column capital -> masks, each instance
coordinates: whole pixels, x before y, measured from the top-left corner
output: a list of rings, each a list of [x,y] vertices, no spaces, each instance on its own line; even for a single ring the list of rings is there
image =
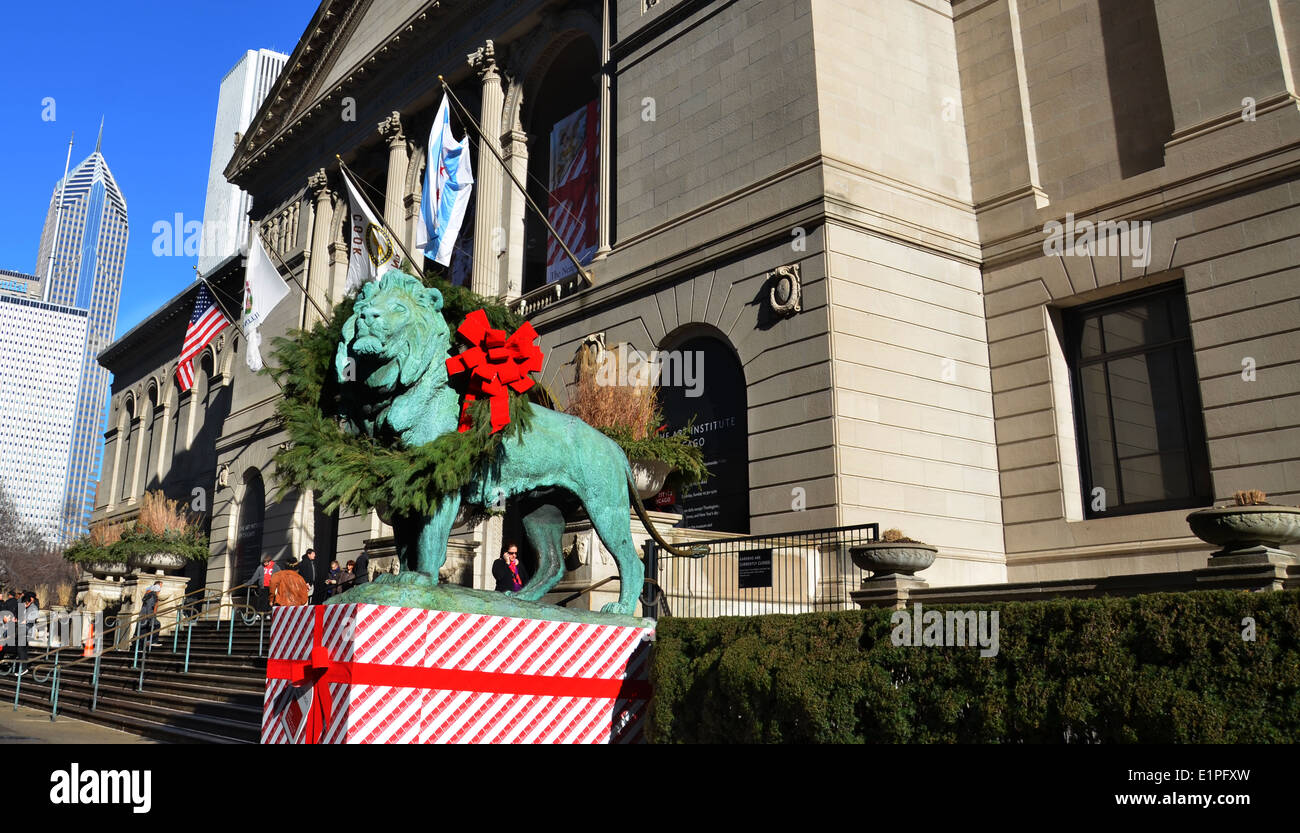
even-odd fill
[[[495,47],[491,39],[485,41],[484,45],[466,56],[469,64],[479,75],[485,84],[489,79],[499,79],[498,68],[496,60]]]
[[[403,131],[401,121],[401,115],[398,111],[394,111],[377,125],[381,135],[388,141],[390,149],[404,145],[406,138]]]
[[[329,197],[328,178],[325,170],[322,168],[308,176],[308,186],[313,192],[318,201]]]

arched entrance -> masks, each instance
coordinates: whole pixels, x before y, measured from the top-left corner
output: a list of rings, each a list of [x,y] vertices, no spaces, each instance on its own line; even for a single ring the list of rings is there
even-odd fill
[[[231,586],[242,583],[252,575],[261,558],[265,512],[265,490],[262,475],[256,468],[250,468],[244,475],[243,493],[239,508],[239,518],[235,551],[235,573],[232,577]]]
[[[660,366],[667,368],[684,368],[683,372],[665,373],[658,390],[668,432],[684,431],[690,425],[692,441],[702,450],[705,462],[712,474],[708,480],[679,494],[663,492],[653,500],[661,508],[684,514],[682,525],[693,528],[742,533],[750,532],[748,461],[747,391],[743,368],[731,346],[720,338],[708,335],[698,335],[676,343],[671,352],[676,354]]]

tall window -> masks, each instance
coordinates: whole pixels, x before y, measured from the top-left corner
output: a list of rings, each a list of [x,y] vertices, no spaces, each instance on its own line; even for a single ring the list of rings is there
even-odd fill
[[[1173,285],[1067,311],[1067,354],[1071,363],[1086,517],[1129,514],[1206,505],[1213,500],[1202,412],[1182,282]]]
[[[530,137],[528,148],[528,191],[535,204],[547,212],[549,221],[582,264],[588,264],[596,252],[598,207],[598,88],[596,80],[600,70],[598,47],[586,37],[577,37],[563,47],[549,66],[527,117],[526,127]],[[524,291],[530,291],[573,274],[577,271],[539,217],[530,209],[525,217],[525,254]]]

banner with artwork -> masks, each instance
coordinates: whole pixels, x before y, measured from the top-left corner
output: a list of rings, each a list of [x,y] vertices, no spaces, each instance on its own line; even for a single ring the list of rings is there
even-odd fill
[[[597,136],[599,120],[595,101],[556,123],[551,133],[548,214],[550,223],[584,266],[590,262],[597,248],[598,187]],[[551,283],[573,274],[576,270],[572,261],[564,252],[554,235],[548,235],[546,280]]]

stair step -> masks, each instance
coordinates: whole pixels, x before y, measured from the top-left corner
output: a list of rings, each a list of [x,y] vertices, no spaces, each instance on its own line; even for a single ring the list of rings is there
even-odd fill
[[[58,713],[140,735],[175,743],[256,744],[260,738],[260,720],[256,723],[239,721],[203,719],[174,710],[154,707],[141,714],[142,709],[131,702],[101,696],[96,709],[91,712],[88,698],[72,695],[61,687]],[[49,686],[25,681],[19,699],[22,704],[46,711],[50,708]],[[0,696],[12,704],[13,698],[13,682],[11,677],[0,678]],[[196,728],[195,723],[205,726],[207,730]]]

